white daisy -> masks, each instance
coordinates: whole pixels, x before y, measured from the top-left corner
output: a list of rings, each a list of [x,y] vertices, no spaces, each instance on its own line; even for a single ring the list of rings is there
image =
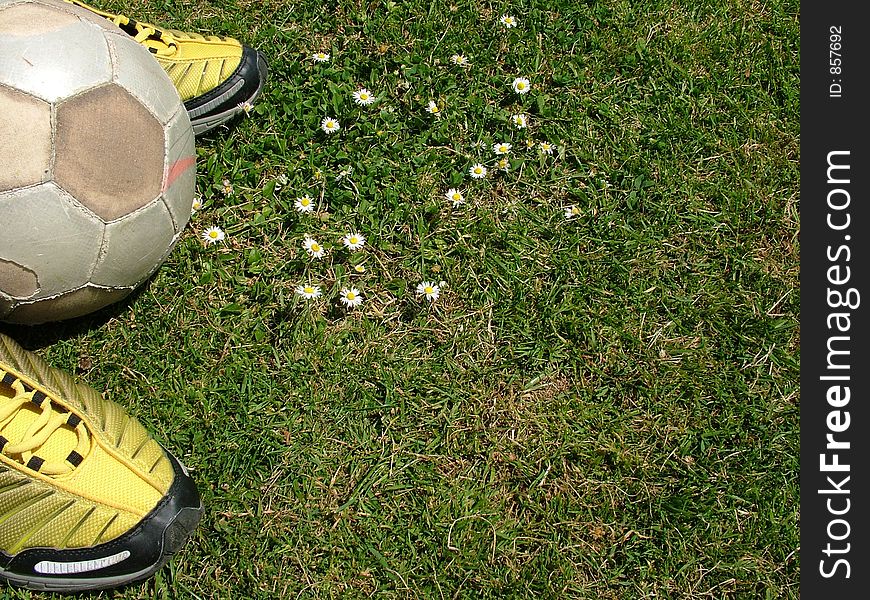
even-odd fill
[[[492,148],[495,154],[500,155],[505,155],[509,153],[512,147],[511,143],[503,142],[493,144]]]
[[[201,209],[202,207],[202,202],[201,198],[197,197],[195,197],[192,202],[191,209],[191,214],[195,213]]]
[[[531,139],[527,139],[526,142],[526,147],[527,149],[531,149],[534,148],[535,144],[535,141]]]
[[[460,54],[453,54],[450,58],[451,62],[456,65],[463,67],[470,66],[470,62],[466,55]]]
[[[528,119],[525,114],[519,113],[521,114],[516,114],[511,116],[511,121],[517,128],[522,129],[527,127],[528,123]]]
[[[510,164],[508,159],[506,158],[502,158],[498,160],[496,164],[497,168],[503,171],[507,172],[510,168]]]
[[[229,179],[224,178],[222,182],[223,187],[222,190],[224,195],[227,196],[231,195],[233,192],[233,186]]]
[[[319,297],[321,294],[321,288],[317,285],[308,284],[306,285],[298,285],[296,288],[296,293],[302,296],[306,299],[313,299]]]
[[[303,242],[303,246],[310,256],[318,259],[323,257],[325,253],[325,248],[312,238],[306,237]]]
[[[366,270],[365,266],[362,264],[358,264],[354,266],[354,270],[355,272],[360,274],[365,272]]]
[[[371,104],[376,100],[375,96],[371,92],[365,88],[354,91],[353,96],[355,102],[359,105],[363,106]]]
[[[430,113],[434,115],[439,116],[441,112],[441,111],[436,102],[434,101],[429,101],[426,110]]]
[[[353,308],[359,306],[363,300],[359,290],[355,287],[348,288],[342,288],[340,292],[340,301],[349,308]]]
[[[319,63],[323,63],[329,61],[330,57],[330,53],[320,52],[314,52],[310,57],[313,61]]]
[[[433,282],[425,281],[418,284],[416,289],[417,293],[426,297],[430,301],[437,300],[440,294],[440,286]]]
[[[352,251],[358,250],[364,246],[366,241],[365,237],[359,233],[355,233],[351,232],[344,236],[342,240],[343,245],[347,248]]]
[[[238,109],[243,112],[248,116],[253,108],[253,104],[249,101],[244,101],[236,105]]]
[[[336,132],[340,129],[340,125],[336,119],[329,117],[325,117],[321,122],[321,128],[325,133],[330,134]]]
[[[461,192],[454,188],[450,188],[445,194],[445,197],[450,201],[451,201],[454,208],[459,206],[465,202],[465,198]]]
[[[297,198],[294,203],[294,206],[297,211],[301,213],[310,213],[314,211],[314,202],[312,198],[308,195],[304,195]]]
[[[214,226],[204,231],[202,235],[203,240],[208,244],[212,244],[220,242],[225,239],[225,233],[220,227]]]
[[[519,94],[525,94],[529,92],[531,88],[530,82],[527,78],[521,77],[516,77],[511,84],[514,91]]]
[[[469,170],[469,173],[472,178],[478,179],[486,177],[487,169],[484,165],[478,163],[471,166]]]
[[[581,213],[580,209],[576,205],[567,206],[564,211],[566,219],[570,219],[579,216]]]
[[[512,16],[507,15],[503,15],[499,20],[502,25],[506,28],[510,29],[516,27],[518,23],[516,19]]]
[[[550,155],[553,153],[554,148],[552,144],[546,141],[542,141],[539,146],[541,152]]]

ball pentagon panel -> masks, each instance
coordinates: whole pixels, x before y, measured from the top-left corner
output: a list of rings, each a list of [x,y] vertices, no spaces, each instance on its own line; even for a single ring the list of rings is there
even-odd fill
[[[57,108],[55,180],[79,202],[107,222],[117,219],[148,204],[160,195],[163,181],[165,142],[163,126],[141,103],[120,86],[109,84],[88,91],[60,103]]]

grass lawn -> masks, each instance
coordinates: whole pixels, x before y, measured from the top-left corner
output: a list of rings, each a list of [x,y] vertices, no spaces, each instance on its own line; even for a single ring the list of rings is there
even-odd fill
[[[179,29],[232,35],[262,50],[270,58],[270,84],[247,118],[198,140],[197,191],[202,203],[170,257],[151,280],[129,299],[83,319],[35,328],[1,326],[4,332],[123,404],[192,468],[207,507],[202,524],[177,559],[147,582],[94,598],[259,598],[797,598],[799,576],[799,2],[774,0],[614,1],[293,1],[96,2],[100,7]],[[364,302],[345,309],[339,292],[353,285]],[[227,232],[222,243],[205,244],[201,234],[214,225]],[[360,233],[367,243],[355,252],[341,244],[346,233]],[[317,259],[302,247],[308,236],[327,250]],[[45,597],[0,586],[0,598]],[[421,281],[439,286],[435,301],[417,293]],[[377,101],[359,106],[351,95],[364,87]],[[305,300],[296,287],[320,285],[321,296]],[[308,195],[316,210],[299,213],[295,201]],[[334,134],[321,131],[326,116],[341,124]],[[511,88],[517,77],[528,78],[528,94]],[[444,195],[452,187],[464,196],[456,205]],[[488,170],[482,179],[468,172],[478,162]],[[500,142],[512,144],[507,155],[493,153]]]

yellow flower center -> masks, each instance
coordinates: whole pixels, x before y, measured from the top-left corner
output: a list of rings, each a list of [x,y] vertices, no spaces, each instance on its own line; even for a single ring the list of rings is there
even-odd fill
[[[316,243],[315,243],[311,245],[311,250],[316,253],[320,251],[320,246]]]
[[[354,236],[352,236],[351,238],[350,236],[349,243],[352,245],[356,245],[358,242],[358,238]]]
[[[460,194],[459,193],[455,193],[451,196],[454,201],[458,201],[462,198]]]
[[[313,294],[314,292],[314,288],[310,286],[306,286],[304,289],[305,293],[308,294]]]
[[[425,294],[430,295],[434,293],[434,291],[433,287],[430,286],[426,286],[424,290]]]
[[[210,238],[215,239],[218,237],[218,232],[216,231],[210,231],[208,235],[209,235]]]
[[[347,299],[353,301],[356,296],[353,292],[349,292],[345,295]]]

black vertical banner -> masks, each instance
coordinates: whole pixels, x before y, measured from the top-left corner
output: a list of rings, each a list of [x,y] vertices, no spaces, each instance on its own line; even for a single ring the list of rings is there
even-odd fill
[[[868,130],[870,96],[866,82],[870,73],[870,21],[865,17],[864,2],[801,2],[801,198],[800,202],[801,242],[801,550],[801,596],[807,599],[826,598],[849,599],[866,598],[870,592],[870,492],[870,377],[868,312],[870,308],[870,165]]]

